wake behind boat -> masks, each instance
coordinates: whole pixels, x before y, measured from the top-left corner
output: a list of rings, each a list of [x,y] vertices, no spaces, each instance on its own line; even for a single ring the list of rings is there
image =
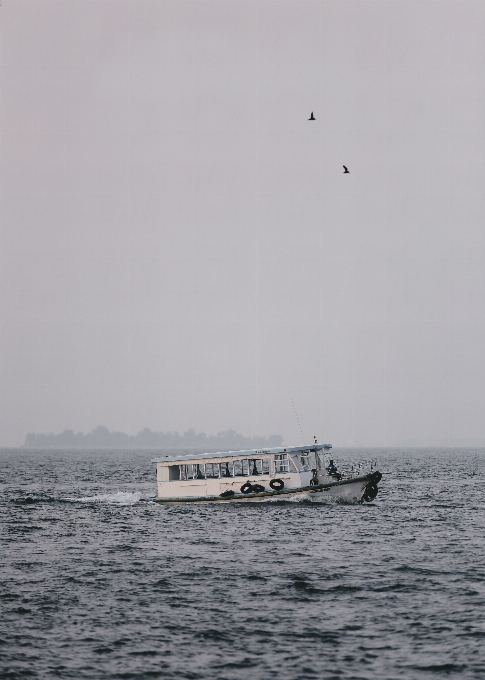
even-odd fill
[[[366,461],[370,468],[364,472],[361,465],[346,472],[339,471],[328,453],[332,447],[328,444],[319,444],[315,441],[314,445],[306,446],[212,453],[204,453],[197,456],[184,454],[152,459],[157,467],[158,495],[150,500],[160,503],[189,502],[220,502],[259,501],[275,497],[281,500],[289,500],[291,496],[317,502],[330,498],[354,502],[371,502],[378,493],[377,485],[383,475],[375,469],[375,461]]]

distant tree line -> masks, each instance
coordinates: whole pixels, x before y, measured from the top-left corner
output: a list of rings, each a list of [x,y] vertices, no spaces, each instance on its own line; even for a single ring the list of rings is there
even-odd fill
[[[136,449],[224,449],[231,450],[279,447],[284,439],[279,435],[246,437],[232,429],[213,435],[198,433],[193,429],[189,429],[181,435],[177,432],[154,432],[146,428],[134,435],[130,435],[120,432],[112,432],[103,426],[98,426],[90,433],[76,433],[70,429],[58,434],[42,434],[30,433],[26,435],[25,448],[85,448]]]

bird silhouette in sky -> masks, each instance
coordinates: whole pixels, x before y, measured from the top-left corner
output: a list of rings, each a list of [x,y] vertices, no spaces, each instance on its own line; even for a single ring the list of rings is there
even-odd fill
[[[344,172],[343,174],[347,174],[346,173],[350,174],[348,168],[344,165],[343,164]]]
[[[313,110],[311,113],[311,117],[307,120],[316,120],[313,114]]]

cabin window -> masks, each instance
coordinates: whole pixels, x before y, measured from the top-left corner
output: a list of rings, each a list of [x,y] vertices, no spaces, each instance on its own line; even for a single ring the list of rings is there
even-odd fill
[[[244,459],[240,460],[235,460],[233,464],[233,476],[250,476],[264,474],[269,474],[269,461],[265,466],[262,459]]]
[[[169,466],[169,481],[173,481],[180,480],[180,468],[179,464],[174,466]]]
[[[183,480],[200,479],[223,478],[242,476],[265,475],[270,473],[270,463],[269,459],[261,459],[245,459],[227,462],[217,463],[192,464],[173,466],[169,468],[170,480]]]
[[[188,479],[186,480],[195,479],[204,479],[205,477],[204,464],[189,464],[180,466],[181,474],[181,479]]]
[[[258,475],[269,474],[270,471],[269,466],[269,459],[249,459],[249,475]]]
[[[219,477],[219,464],[217,463],[209,463],[205,464],[205,474],[206,478],[214,478]]]
[[[280,454],[274,454],[275,473],[289,472],[289,462],[287,453]]]
[[[299,459],[300,467],[305,470],[309,470],[310,468],[310,452],[305,451],[300,454]]]
[[[233,476],[233,463],[231,462],[226,462],[224,463],[220,463],[220,477],[229,477]]]
[[[319,468],[319,462],[318,458],[314,452],[307,450],[309,451],[296,452],[291,454],[290,461],[294,467],[298,471],[308,471],[315,468]]]

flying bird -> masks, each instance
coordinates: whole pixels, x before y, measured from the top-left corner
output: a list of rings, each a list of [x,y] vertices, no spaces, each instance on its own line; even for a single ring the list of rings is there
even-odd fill
[[[307,120],[316,120],[313,114],[313,110],[311,113],[311,117]]]
[[[343,174],[349,173],[349,172],[348,168],[344,165],[343,164],[344,172]]]

